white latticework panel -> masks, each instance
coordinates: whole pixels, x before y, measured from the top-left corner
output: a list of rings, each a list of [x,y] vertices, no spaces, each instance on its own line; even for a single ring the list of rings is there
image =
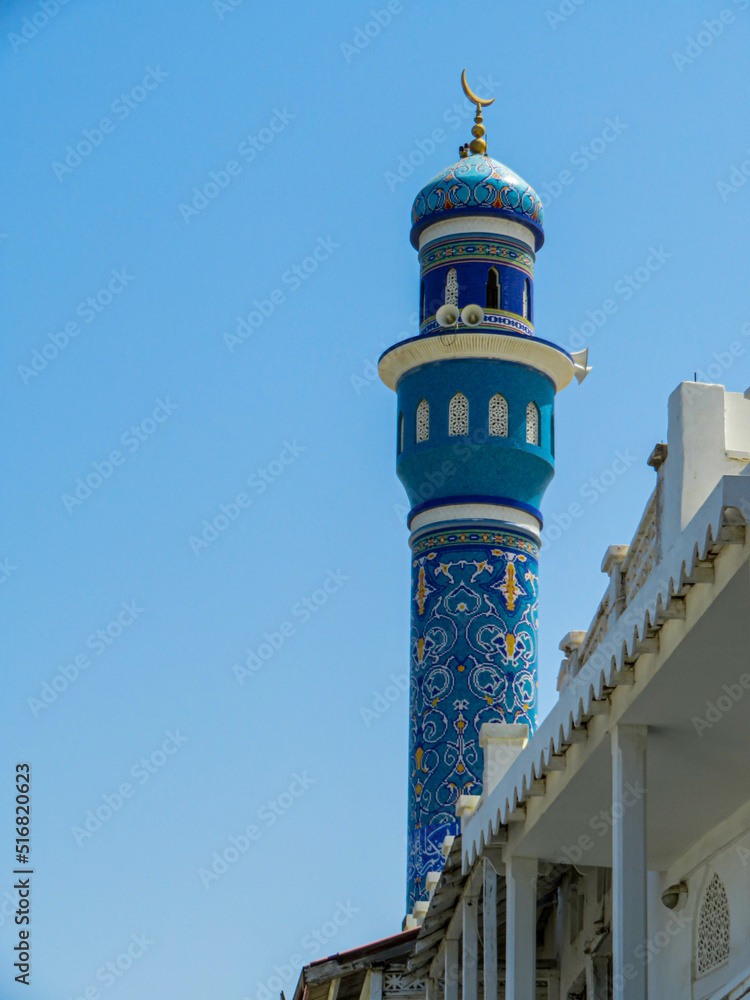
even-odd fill
[[[469,433],[469,410],[467,398],[460,391],[450,400],[449,409],[449,436],[465,435]]]
[[[539,412],[535,402],[530,402],[527,407],[526,414],[526,442],[536,445],[539,445]]]
[[[508,437],[508,402],[499,392],[490,399],[489,406],[489,434],[492,436]]]
[[[418,405],[416,413],[416,443],[426,442],[429,437],[429,403],[423,398]]]
[[[697,974],[701,975],[722,964],[728,959],[730,948],[730,917],[727,893],[718,875],[714,874],[709,883],[699,917],[697,948]]]
[[[448,272],[446,279],[445,292],[445,304],[458,306],[458,296],[459,292],[456,269],[451,268]]]

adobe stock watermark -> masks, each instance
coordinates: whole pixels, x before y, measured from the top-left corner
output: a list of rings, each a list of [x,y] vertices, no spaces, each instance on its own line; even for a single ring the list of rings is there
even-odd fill
[[[102,985],[104,989],[109,989],[117,983],[133,965],[153,947],[154,941],[144,933],[139,934],[133,933],[128,944],[124,948],[115,958],[104,963],[95,974],[96,981]],[[89,986],[74,996],[68,998],[68,1000],[98,1000],[103,995],[98,986]]]
[[[687,37],[684,51],[673,51],[672,61],[681,74],[686,67],[692,65],[714,42],[724,32],[725,27],[736,22],[735,12],[730,8],[726,7],[719,11],[715,18],[703,20],[700,30],[693,36]],[[747,9],[750,4],[750,0],[732,0],[734,6],[743,11]]]
[[[636,267],[632,273],[625,275],[616,282],[613,289],[616,298],[606,298],[595,310],[586,310],[587,319],[577,328],[571,325],[569,329],[570,336],[567,347],[569,351],[579,350],[606,324],[610,317],[616,314],[624,302],[628,302],[643,286],[649,282],[652,275],[662,269],[667,260],[674,256],[660,245],[658,249],[652,246],[649,249],[649,254],[643,264]]]
[[[701,383],[708,384],[718,384],[720,379],[724,379],[738,359],[745,356],[747,352],[746,345],[739,340],[733,340],[726,346],[726,350],[718,351],[711,351],[713,360],[695,372],[695,383],[690,383],[694,388],[695,393],[699,393],[703,391]],[[743,338],[750,338],[750,322],[746,322],[740,329],[740,333]]]
[[[350,374],[350,383],[356,395],[360,396],[363,390],[379,380],[377,365],[377,361],[365,358],[360,374]],[[396,343],[414,336],[419,328],[419,316],[417,312],[413,312],[408,317],[407,322],[412,329],[400,331],[391,342]],[[389,345],[381,340],[379,347],[384,351]]]
[[[212,6],[220,21],[223,21],[228,13],[234,12],[237,8],[241,6],[244,0],[213,0]]]
[[[112,450],[104,460],[91,462],[91,470],[78,477],[70,492],[63,493],[60,499],[69,514],[84,504],[114,473],[116,468],[123,466],[129,456],[135,454],[155,433],[160,426],[180,407],[167,396],[166,401],[158,397],[151,414],[122,433],[119,440],[125,452],[118,450]]]
[[[74,319],[64,324],[64,328],[47,334],[47,340],[41,348],[33,351],[28,365],[21,364],[17,365],[18,374],[25,386],[47,368],[50,362],[69,346],[70,342],[82,332],[80,324]],[[111,279],[94,294],[81,301],[76,308],[76,315],[87,325],[91,324],[136,277],[123,268],[117,270],[111,269]]]
[[[441,489],[460,472],[460,467],[457,463],[465,464],[472,456],[478,450],[490,439],[488,431],[483,428],[477,428],[454,444],[451,448],[451,454],[457,461],[447,459],[441,462],[440,466],[426,472],[423,480],[417,488],[416,492],[420,502],[429,500],[436,496]],[[396,517],[402,525],[406,526],[411,507],[396,502],[393,507]]]
[[[634,784],[626,783],[621,801],[613,803],[611,809],[604,809],[599,811],[589,819],[588,828],[597,838],[610,837],[614,823],[623,817],[627,810],[642,800],[646,793],[646,788],[637,782]],[[577,865],[592,848],[596,842],[590,834],[581,834],[575,843],[561,848],[556,863]]]
[[[693,716],[691,722],[698,736],[702,738],[705,732],[711,729],[722,720],[727,713],[731,711],[734,706],[743,699],[746,693],[750,688],[750,674],[744,673],[738,679],[737,683],[722,685],[722,694],[718,696],[714,702],[706,701],[706,710],[703,716]]]
[[[137,790],[131,782],[122,782],[114,792],[101,795],[102,802],[85,813],[82,825],[71,827],[71,834],[80,848],[86,840],[94,836],[122,808],[126,801],[133,798]],[[130,777],[140,786],[145,785],[189,739],[178,731],[168,730],[160,746],[147,757],[143,757],[130,768]]]
[[[0,562],[0,584],[4,584],[18,569],[18,567],[10,562],[9,558],[7,557]]]
[[[206,890],[244,856],[250,848],[251,844],[260,840],[265,829],[274,826],[279,819],[286,814],[316,781],[306,770],[301,773],[294,772],[288,788],[279,795],[263,804],[257,814],[257,822],[249,825],[238,836],[229,836],[229,844],[220,852],[214,851],[209,866],[198,869],[198,876]]]
[[[340,49],[347,63],[351,63],[354,56],[358,56],[369,46],[373,39],[378,37],[384,28],[390,25],[394,16],[404,11],[402,0],[389,0],[385,8],[380,10],[370,9],[370,19],[362,25],[355,28],[351,42],[344,41],[339,44]]]
[[[580,8],[585,2],[585,0],[562,0],[556,10],[547,9],[546,14],[546,19],[551,28],[556,31],[558,26],[568,21]]]
[[[391,192],[411,177],[414,173],[435,151],[441,145],[451,138],[444,128],[439,127],[432,130],[429,136],[415,140],[412,148],[407,154],[399,156],[396,166],[393,171],[385,171],[384,178]],[[460,126],[473,118],[475,114],[475,107],[467,102],[454,102],[444,113],[442,117],[443,123],[454,131]],[[478,78],[478,88],[487,100],[501,85],[490,74],[486,77],[482,76]]]
[[[70,0],[40,0],[37,10],[29,17],[24,17],[17,32],[9,32],[7,38],[15,54],[38,35],[39,31],[46,27],[51,19],[57,15],[61,7],[65,6]]]
[[[588,169],[590,165],[598,160],[629,126],[618,117],[613,118],[606,118],[604,127],[599,135],[594,137],[587,145],[582,145],[571,153],[569,161],[577,170],[579,175]],[[560,171],[556,178],[549,182],[545,181],[536,188],[539,197],[545,209],[549,207],[550,203],[562,195],[563,191],[574,183],[577,175],[567,168]]]
[[[661,930],[649,935],[645,942],[638,944],[633,951],[633,957],[638,963],[637,967],[633,962],[626,962],[623,966],[622,973],[614,976],[613,984],[615,991],[615,996],[622,996],[625,982],[631,981],[641,975],[644,967],[648,967],[653,960],[666,949],[677,936],[687,927],[692,927],[692,919],[687,913],[672,911],[665,925]]]
[[[72,174],[95,149],[101,146],[106,136],[112,134],[115,130],[118,123],[107,117],[102,117],[94,128],[81,130],[82,138],[67,146],[63,158],[51,162],[52,169],[59,182],[63,181],[67,175]],[[155,91],[170,74],[157,65],[156,69],[149,66],[140,82],[135,85],[126,93],[122,94],[111,103],[110,112],[121,121],[126,120],[134,110],[138,108],[151,92]]]
[[[611,464],[596,476],[591,476],[580,487],[579,494],[589,507],[597,503],[608,490],[637,463],[638,459],[626,447],[625,451],[617,450]],[[546,518],[541,537],[545,552],[556,542],[579,520],[585,515],[587,507],[577,501],[572,501],[562,512],[557,512]]]
[[[300,943],[300,951],[290,955],[287,962],[273,967],[273,975],[266,980],[257,982],[255,991],[252,997],[245,995],[241,1000],[275,1000],[287,985],[296,983],[301,968],[336,936],[341,928],[348,924],[361,911],[348,900],[344,903],[339,901],[331,917],[318,927],[305,934]]]
[[[300,626],[308,623],[311,619],[328,601],[331,596],[339,591],[350,578],[339,569],[335,571],[329,570],[320,587],[294,604],[290,610],[290,618],[282,622],[275,631],[263,633],[263,640],[256,649],[247,648],[244,666],[236,663],[231,667],[241,687],[245,680],[254,676],[285,644],[288,639],[295,635]]]
[[[719,179],[716,183],[718,194],[724,203],[734,194],[738,193],[740,189],[744,187],[750,177],[750,147],[745,151],[748,157],[738,165],[733,165],[730,169],[727,181]]]
[[[230,185],[234,179],[242,174],[243,166],[239,161],[231,159],[217,171],[211,171],[208,180],[192,189],[192,198],[189,203],[181,202],[177,208],[185,222],[189,224],[192,218],[196,217]],[[268,123],[255,134],[248,135],[238,146],[237,152],[248,164],[253,162],[261,152],[273,143],[277,135],[281,134],[296,117],[284,107],[282,111],[275,107]]]
[[[59,665],[57,671],[49,681],[43,682],[38,699],[30,696],[26,702],[35,719],[41,712],[48,709],[68,687],[74,683],[92,665],[93,659],[86,651],[72,657],[66,662]],[[98,658],[146,611],[133,600],[121,603],[121,611],[108,623],[88,636],[84,646]]]
[[[407,672],[399,675],[390,675],[391,684],[387,685],[382,692],[376,692],[370,705],[360,707],[359,712],[366,727],[370,728],[372,724],[383,716],[401,696],[409,691],[409,676]]]
[[[296,292],[341,245],[328,236],[327,238],[319,237],[312,251],[297,264],[284,271],[280,278],[280,287],[275,288],[263,300],[254,299],[250,311],[244,316],[237,316],[234,332],[223,332],[223,341],[231,354],[252,336],[254,332],[262,326],[286,300],[288,294]]]
[[[219,505],[219,512],[210,519],[204,519],[199,536],[194,534],[189,536],[188,543],[197,558],[203,550],[207,549],[252,505],[254,498],[245,492],[239,492],[231,501]],[[259,468],[247,478],[247,482],[256,497],[263,495],[272,484],[278,480],[306,449],[295,440],[291,442],[285,441],[279,454],[267,466]]]

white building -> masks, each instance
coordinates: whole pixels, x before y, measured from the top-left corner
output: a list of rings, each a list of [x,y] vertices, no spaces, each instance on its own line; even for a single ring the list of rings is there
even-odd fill
[[[682,383],[670,397],[667,443],[657,445],[650,459],[658,480],[629,545],[610,545],[601,566],[609,581],[587,631],[571,630],[559,644],[565,656],[559,673],[559,701],[529,740],[526,726],[493,723],[483,726],[484,778],[481,796],[463,796],[458,803],[462,835],[445,839],[445,869],[432,877],[430,902],[417,902],[400,935],[304,968],[294,1000],[390,1000],[427,995],[432,1000],[565,1000],[616,997],[631,1000],[735,1000],[750,995],[750,531],[750,390],[744,397],[716,385]]]

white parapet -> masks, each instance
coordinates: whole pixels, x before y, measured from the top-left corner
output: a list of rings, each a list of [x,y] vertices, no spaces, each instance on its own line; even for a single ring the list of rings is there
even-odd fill
[[[722,476],[740,474],[750,461],[750,400],[741,393],[728,393],[723,386],[693,382],[683,382],[672,393],[669,400],[668,454],[658,470],[663,488],[663,553],[667,552],[716,486]]]
[[[479,743],[484,752],[484,762],[482,795],[485,800],[509,769],[528,742],[530,733],[528,725],[520,723],[493,722],[483,724],[480,729]]]
[[[465,825],[473,815],[480,801],[481,796],[475,795],[460,795],[456,804],[455,809],[456,815],[460,818],[461,822],[462,832]]]

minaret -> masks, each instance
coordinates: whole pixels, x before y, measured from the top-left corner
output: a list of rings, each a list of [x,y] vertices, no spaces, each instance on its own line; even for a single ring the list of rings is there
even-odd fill
[[[460,830],[454,810],[459,796],[481,792],[482,757],[478,733],[484,722],[523,722],[535,729],[537,694],[537,562],[542,516],[538,507],[554,473],[554,400],[556,392],[587,373],[585,351],[573,356],[536,334],[534,326],[534,261],[544,239],[542,205],[536,193],[513,172],[487,155],[482,113],[483,102],[470,91],[463,75],[464,91],[477,108],[471,144],[461,147],[459,161],[438,175],[418,193],[412,209],[411,242],[420,254],[420,335],[393,345],[379,359],[380,378],[397,393],[397,471],[412,505],[408,520],[412,561],[407,910],[426,897],[425,875],[443,868],[443,838]]]

